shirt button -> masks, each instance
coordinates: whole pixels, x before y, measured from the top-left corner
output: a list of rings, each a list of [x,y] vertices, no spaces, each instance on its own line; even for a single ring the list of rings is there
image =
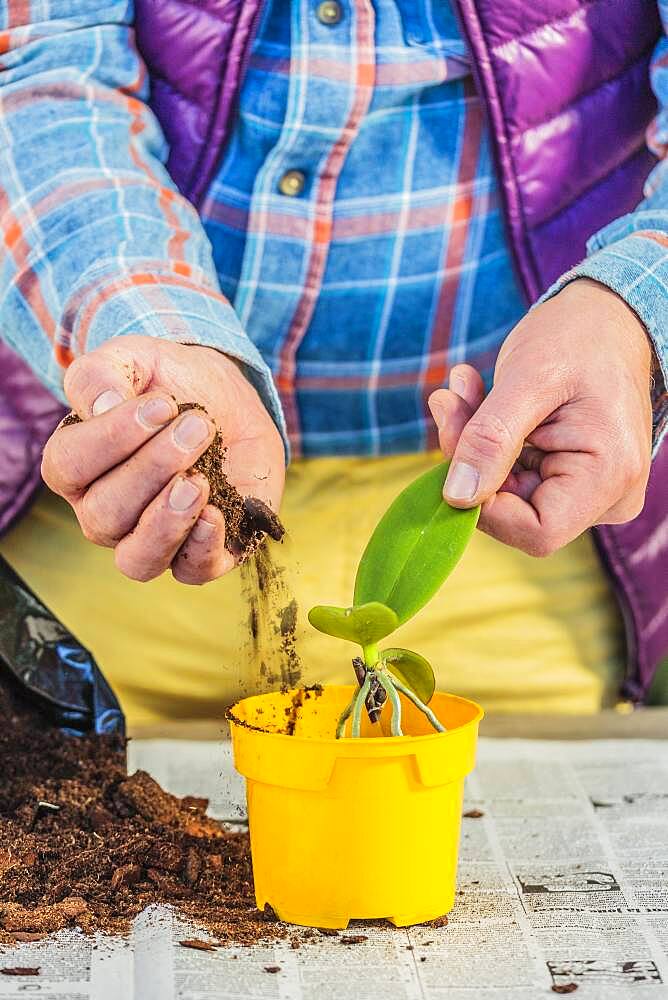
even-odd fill
[[[323,25],[333,26],[339,23],[343,17],[343,10],[341,4],[335,0],[323,0],[316,9],[316,17]]]
[[[306,179],[304,173],[298,170],[289,170],[281,177],[278,183],[278,189],[284,195],[292,197],[300,195],[304,189]]]

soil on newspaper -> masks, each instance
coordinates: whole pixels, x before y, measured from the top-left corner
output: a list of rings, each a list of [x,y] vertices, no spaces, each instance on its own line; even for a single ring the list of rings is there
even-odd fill
[[[78,926],[86,932],[127,933],[133,918],[149,904],[166,903],[207,929],[221,943],[245,944],[285,936],[285,927],[255,909],[248,835],[231,831],[206,815],[207,800],[190,797],[176,798],[166,792],[143,770],[127,777],[123,741],[109,737],[72,737],[48,726],[43,717],[7,687],[6,674],[0,673],[0,863],[0,943],[33,940],[67,926]]]
[[[224,470],[226,450],[221,433],[217,430],[210,446],[194,464],[191,471],[198,471],[208,479],[210,486],[209,503],[221,510],[225,519],[225,547],[243,562],[258,549],[266,534],[278,542],[283,538],[285,530],[278,516],[262,501],[254,496],[244,497],[228,480]],[[80,422],[80,418],[74,413],[70,413],[62,422],[61,426],[68,426]],[[186,402],[178,405],[179,414],[187,409],[202,408],[196,402]]]

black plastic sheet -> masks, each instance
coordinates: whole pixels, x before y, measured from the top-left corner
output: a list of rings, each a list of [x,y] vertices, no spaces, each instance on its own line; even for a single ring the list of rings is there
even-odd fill
[[[119,703],[91,654],[40,600],[4,559],[0,556],[0,678],[15,686],[53,723],[72,734],[111,734],[124,735],[125,721]]]

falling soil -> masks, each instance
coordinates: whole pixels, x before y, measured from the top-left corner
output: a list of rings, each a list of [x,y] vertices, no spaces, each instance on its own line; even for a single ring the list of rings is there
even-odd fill
[[[5,685],[7,676],[0,673],[0,758],[4,763],[0,784],[0,942],[34,940],[68,926],[78,926],[85,932],[127,933],[134,917],[150,904],[169,904],[180,914],[202,926],[220,943],[251,944],[259,940],[286,937],[286,928],[255,909],[248,835],[232,831],[206,815],[207,800],[193,797],[178,798],[164,791],[145,771],[126,776],[124,744],[115,737],[72,737],[46,725],[44,718]]]
[[[190,470],[199,472],[207,478],[210,486],[209,503],[223,513],[225,520],[225,547],[242,562],[258,549],[266,534],[278,542],[283,538],[285,531],[278,515],[257,497],[243,497],[228,479],[224,471],[224,463],[226,452],[221,433],[216,430],[212,443]],[[62,420],[61,428],[81,422],[81,418],[73,411]],[[178,413],[194,408],[204,409],[194,401],[178,404]]]
[[[284,568],[277,564],[272,553],[266,545],[262,545],[241,567],[242,594],[248,606],[248,642],[242,653],[244,659],[253,666],[251,686],[247,693],[257,693],[262,690],[290,689],[299,686],[303,671],[297,647],[298,605],[287,583]]]

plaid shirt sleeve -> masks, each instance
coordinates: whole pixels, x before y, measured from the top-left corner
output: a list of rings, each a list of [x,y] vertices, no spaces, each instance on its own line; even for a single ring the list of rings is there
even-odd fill
[[[62,400],[62,374],[72,359],[114,336],[130,332],[217,348],[239,360],[281,430],[284,422],[271,374],[218,286],[210,245],[194,208],[177,192],[163,165],[167,150],[162,134],[146,103],[148,88],[145,70],[134,45],[132,2],[117,0],[0,0],[0,310],[2,335]]]
[[[651,67],[651,80],[659,105],[659,112],[648,129],[647,140],[649,147],[661,159],[646,181],[645,197],[634,212],[618,219],[594,235],[587,244],[587,256],[584,261],[564,274],[545,294],[540,301],[550,298],[576,278],[587,277],[604,284],[621,296],[636,313],[648,332],[654,348],[655,364],[652,391],[655,451],[668,429],[668,100],[668,38],[663,36],[657,45]],[[659,0],[659,7],[665,30],[668,26],[668,0]]]

